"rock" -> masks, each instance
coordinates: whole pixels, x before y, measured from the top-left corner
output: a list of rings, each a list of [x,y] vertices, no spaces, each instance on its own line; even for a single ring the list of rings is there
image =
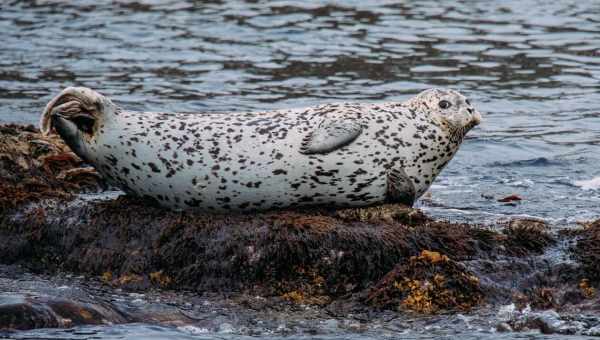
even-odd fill
[[[501,332],[512,332],[513,330],[511,326],[509,324],[505,322],[501,322],[496,325],[496,331]]]
[[[564,317],[555,311],[553,310],[549,310],[538,312],[531,311],[528,307],[525,310],[511,313],[510,318],[504,322],[511,328],[516,331],[538,330],[544,334],[562,334],[567,335],[582,334],[588,327],[586,322],[570,317]]]
[[[34,298],[21,295],[14,295],[12,296],[0,298],[0,330],[22,330],[36,328],[67,328],[79,325],[92,325],[112,323],[121,323],[126,321],[120,314],[109,307],[105,305],[85,303],[73,300],[40,296]]]
[[[590,336],[600,336],[600,325],[596,325],[596,326],[590,328],[582,332],[583,335]]]
[[[371,223],[338,217],[337,212],[320,209],[277,211],[248,215],[212,215],[190,212],[175,212],[162,209],[136,198],[120,197],[114,200],[42,207],[24,214],[16,214],[0,223],[0,242],[7,246],[0,248],[0,261],[10,264],[19,262],[31,269],[49,271],[60,270],[95,276],[115,287],[143,290],[153,287],[228,292],[251,290],[258,294],[277,295],[293,303],[324,305],[345,294],[360,292],[380,279],[396,265],[427,249],[446,253],[458,260],[492,251],[499,246],[497,233],[462,224],[432,221],[413,225],[405,225],[397,221]],[[43,264],[43,268],[31,267],[36,264]]]
[[[220,324],[219,324],[216,331],[219,333],[226,334],[230,334],[235,332],[235,330],[232,324],[225,322]]]
[[[529,317],[530,323],[537,325],[541,332],[545,334],[553,334],[558,332],[560,328],[565,327],[565,321],[560,320],[560,316],[557,312],[550,310],[538,314],[534,314]]]

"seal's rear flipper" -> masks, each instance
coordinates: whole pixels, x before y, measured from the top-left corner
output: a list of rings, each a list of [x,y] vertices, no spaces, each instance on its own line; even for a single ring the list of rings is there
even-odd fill
[[[401,169],[389,169],[387,176],[387,186],[386,201],[390,203],[401,203],[411,207],[416,199],[416,192],[413,183],[406,173]]]
[[[356,139],[362,133],[362,126],[358,122],[349,120],[337,120],[325,119],[320,123],[318,127],[307,135],[303,140],[300,150],[301,153],[306,154],[325,154],[347,145]]]
[[[78,101],[77,94],[81,91],[77,91],[81,88],[72,87],[68,87],[62,91],[59,95],[55,96],[46,106],[42,114],[40,121],[40,129],[43,135],[47,135],[51,134],[53,129],[52,122],[52,115],[54,111],[63,107],[70,102],[74,103]],[[74,106],[72,105],[66,105],[69,106]]]
[[[91,89],[83,87],[68,87],[50,101],[46,106],[42,114],[40,121],[40,129],[43,135],[47,135],[53,132],[53,115],[60,114],[63,118],[68,119],[75,123],[80,129],[91,135],[95,121],[102,117],[104,120],[113,113],[119,110],[110,100],[99,93]]]

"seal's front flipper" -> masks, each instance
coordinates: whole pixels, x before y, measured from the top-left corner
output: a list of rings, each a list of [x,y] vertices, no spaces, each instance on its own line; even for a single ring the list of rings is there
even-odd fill
[[[333,120],[327,119],[322,121],[316,129],[311,132],[303,139],[300,152],[304,154],[325,154],[347,145],[356,139],[362,133],[362,127],[360,123],[350,120]]]
[[[406,173],[401,169],[392,169],[388,170],[387,179],[387,187],[386,200],[391,203],[401,203],[411,207],[416,199],[416,192],[413,183]]]

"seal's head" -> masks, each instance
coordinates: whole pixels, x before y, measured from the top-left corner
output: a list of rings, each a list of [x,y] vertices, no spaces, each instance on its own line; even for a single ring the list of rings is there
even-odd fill
[[[457,91],[448,89],[443,89],[436,88],[423,91],[408,101],[407,103],[410,107],[419,111],[424,111],[449,127],[451,134],[462,137],[472,128],[481,122],[481,114],[477,111],[466,97]]]
[[[89,144],[94,138],[100,128],[111,117],[118,114],[119,108],[107,98],[95,91],[84,87],[70,87],[65,89],[57,96],[52,99],[46,106],[41,118],[40,125],[41,132],[46,135],[54,132],[58,133],[67,144],[76,154],[85,159],[87,158],[88,148]]]

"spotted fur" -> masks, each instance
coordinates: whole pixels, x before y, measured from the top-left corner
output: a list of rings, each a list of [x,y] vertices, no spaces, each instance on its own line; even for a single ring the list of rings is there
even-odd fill
[[[479,122],[480,116],[464,96],[453,90],[435,89],[427,90],[405,102],[392,102],[376,104],[352,103],[328,104],[310,108],[260,112],[217,114],[213,113],[195,114],[134,112],[122,110],[101,94],[86,88],[68,88],[50,102],[42,116],[42,130],[48,133],[54,128],[75,152],[94,166],[101,174],[128,193],[157,200],[161,205],[174,209],[198,209],[217,212],[230,211],[261,210],[303,205],[361,206],[398,201],[410,204],[425,192],[442,169],[454,155],[468,130]],[[83,119],[76,115],[93,119],[93,128],[87,132],[80,126]],[[441,99],[452,103],[449,109],[439,108]]]

